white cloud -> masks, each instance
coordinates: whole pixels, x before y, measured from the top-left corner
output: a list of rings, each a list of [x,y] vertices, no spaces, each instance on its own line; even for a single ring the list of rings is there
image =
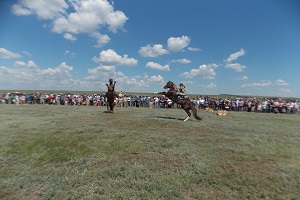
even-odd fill
[[[279,79],[273,82],[273,83],[270,81],[265,81],[263,80],[257,83],[245,84],[241,86],[243,87],[256,87],[260,88],[261,87],[276,86],[285,86],[290,85],[284,81],[285,80]]]
[[[124,24],[128,19],[123,12],[119,11],[114,11],[113,5],[111,5],[108,1],[104,0],[91,0],[85,1],[77,0],[73,0],[72,5],[75,11],[76,12],[70,13],[66,16],[61,16],[54,20],[53,27],[53,31],[59,33],[65,32],[69,32],[74,34],[81,33],[93,33],[97,31],[100,27],[108,25],[108,30],[115,33],[118,29],[122,29]]]
[[[275,81],[275,85],[279,85],[283,86],[290,85],[288,83],[281,79],[279,79]]]
[[[148,62],[146,65],[146,69],[147,68],[158,70],[166,71],[170,71],[170,67],[167,65],[165,65],[163,66],[157,63],[152,62]]]
[[[202,77],[204,79],[214,79],[214,78],[216,74],[214,70],[218,67],[218,65],[213,63],[214,64],[210,64],[206,65],[204,64],[195,69],[190,70],[190,72],[185,72],[181,74],[181,76],[187,78]]]
[[[96,46],[95,44],[94,47],[99,48],[110,42],[111,39],[110,39],[108,35],[105,34],[103,35],[97,32],[93,33],[91,33],[90,36],[95,39],[97,43],[96,42]]]
[[[279,93],[282,94],[292,94],[292,91],[290,89],[284,88],[279,88]]]
[[[156,75],[148,76],[147,74],[142,77],[140,76],[132,76],[134,77],[127,76],[123,73],[119,71],[116,71],[116,67],[114,66],[109,66],[101,65],[97,67],[92,69],[88,69],[89,76],[85,78],[85,80],[90,81],[90,85],[94,85],[98,90],[105,90],[107,89],[105,85],[108,81],[109,78],[113,78],[117,83],[116,84],[116,90],[121,91],[121,90],[126,91],[134,91],[138,92],[145,91],[145,88],[151,88],[151,90],[158,86],[160,88],[161,86],[164,82],[163,77],[160,75]]]
[[[203,86],[207,89],[213,89],[217,87],[217,85],[213,83],[208,84],[207,86]]]
[[[241,77],[235,78],[235,80],[240,80],[245,81],[243,80],[248,80],[248,77],[247,76],[243,76]]]
[[[33,61],[29,61],[26,63],[22,61],[16,61],[11,69],[4,66],[0,66],[0,84],[6,87],[3,89],[13,89],[17,88],[22,89],[27,89],[29,88],[39,90],[39,89],[64,90],[70,91],[71,90],[90,90],[104,91],[107,89],[105,84],[108,83],[108,78],[114,78],[117,82],[117,86],[116,84],[117,91],[127,91],[136,92],[147,91],[157,91],[161,89],[164,82],[162,75],[154,75],[150,76],[146,75],[142,76],[135,76],[131,77],[126,75],[120,71],[116,71],[116,67],[111,65],[101,65],[87,70],[88,75],[82,80],[74,79],[71,73],[73,72],[73,67],[68,65],[64,62],[55,67],[43,69],[36,65]]]
[[[176,63],[187,64],[191,63],[191,60],[183,58],[184,59],[176,59],[178,60],[173,59],[170,63]]]
[[[0,48],[0,58],[6,59],[10,59],[19,58],[21,57],[21,55],[14,53],[13,53],[9,51],[4,48]]]
[[[242,49],[239,50],[239,51],[232,54],[227,58],[227,62],[231,62],[238,59],[239,57],[245,55],[245,51]]]
[[[113,4],[106,0],[53,0],[49,1],[43,0],[20,0],[12,6],[12,12],[18,16],[34,14],[39,18],[45,20],[51,20],[52,31],[56,33],[62,33],[67,40],[74,41],[77,39],[74,35],[81,33],[87,33],[91,37],[96,40],[97,44],[94,46],[98,48],[108,43],[110,40],[109,36],[105,34],[102,34],[98,31],[106,27],[108,31],[115,33],[119,30],[124,30],[123,26],[128,19],[122,11],[114,10]]]
[[[35,1],[29,0],[19,0],[18,3],[14,4],[12,7],[12,12],[15,14],[20,16],[25,15],[35,14],[40,18],[46,20],[53,19],[66,13],[66,9],[70,8],[69,7],[65,0],[53,0],[49,1],[41,0],[33,0]]]
[[[131,66],[136,66],[138,62],[136,59],[132,58],[128,58],[128,55],[123,55],[123,57],[117,54],[114,50],[110,49],[106,50],[104,50],[100,52],[100,57],[98,58],[94,57],[92,61],[99,62],[104,65],[114,65],[118,66],[122,65]]]
[[[201,51],[201,49],[200,48],[188,47],[187,46],[187,50],[196,52],[197,51]]]
[[[236,60],[241,56],[245,55],[245,51],[242,49],[238,50],[240,51],[234,53],[229,56],[226,61],[227,63],[225,64],[225,68],[233,69],[237,72],[241,72],[248,67],[246,67],[246,66],[239,63],[233,63],[231,62]]]
[[[70,55],[71,57],[75,57],[76,53],[75,52],[71,52],[68,50],[66,50],[64,54],[66,55]]]
[[[161,55],[168,54],[168,51],[164,49],[162,45],[160,44],[156,44],[152,46],[154,47],[152,47],[148,44],[149,45],[140,48],[139,53],[142,57],[156,57]]]
[[[14,4],[12,7],[12,12],[16,15],[22,16],[24,15],[28,15],[32,14],[32,11],[31,10],[24,7],[20,4]]]
[[[98,81],[103,80],[101,81],[107,80],[115,75],[115,71],[116,67],[112,65],[101,65],[91,69],[88,69],[89,76],[84,79],[89,80],[94,80]],[[103,82],[102,86],[104,87],[105,83]]]
[[[16,61],[13,66],[17,68],[24,69],[38,69],[38,67],[34,62],[30,60],[27,64],[22,61]]]
[[[133,77],[129,77],[125,75],[122,73],[115,73],[115,75],[117,82],[117,86],[118,90],[128,91],[129,87],[131,91],[142,92],[140,91],[145,91],[146,88],[151,88],[151,90],[160,88],[161,86],[164,82],[163,77],[159,75],[154,75],[149,77],[147,74],[142,77],[138,76]]]
[[[57,89],[61,88],[68,89],[72,88],[75,89],[81,88],[81,85],[86,85],[86,83],[82,81],[76,80],[72,77],[71,72],[73,71],[73,67],[68,65],[64,62],[63,62],[57,66],[52,68],[42,69],[36,65],[33,61],[28,61],[28,64],[22,61],[18,61],[14,63],[13,68],[10,68],[3,66],[0,67],[0,77],[1,83],[3,83],[9,88],[20,88],[20,89],[24,88],[39,89],[46,88]]]
[[[243,70],[247,68],[247,67],[238,63],[227,63],[225,66],[225,68],[233,69],[238,72],[242,72]]]
[[[254,88],[252,87],[258,88],[272,86],[272,82],[270,81],[260,81],[262,82],[248,84],[244,84],[240,87],[247,88],[245,87],[250,87]]]
[[[30,53],[26,51],[22,51],[22,53],[30,57],[31,57],[31,54]]]
[[[65,39],[72,41],[76,41],[77,40],[76,36],[73,35],[69,33],[65,33],[64,36]]]
[[[145,81],[152,83],[157,83],[158,82],[163,83],[164,81],[162,76],[160,75],[155,76],[155,75],[149,77],[148,75],[145,75],[144,78]]]
[[[169,50],[172,51],[177,52],[182,50],[189,45],[189,44],[191,40],[188,36],[181,36],[183,37],[178,37],[174,38],[174,37],[169,38],[167,42]]]

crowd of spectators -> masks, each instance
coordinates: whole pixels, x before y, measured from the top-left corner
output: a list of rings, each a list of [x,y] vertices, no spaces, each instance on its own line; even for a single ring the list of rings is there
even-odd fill
[[[299,112],[300,105],[299,100],[291,100],[289,101],[278,98],[269,99],[265,98],[259,99],[254,97],[252,98],[235,98],[231,97],[225,98],[214,97],[204,96],[206,97],[198,96],[192,99],[194,106],[198,109],[207,109],[218,110],[220,109],[230,111],[262,112],[263,113],[284,113],[291,114]],[[40,94],[39,92],[32,94],[27,94],[15,92],[13,93],[4,93],[0,94],[0,103],[7,104],[14,104],[18,105],[27,104],[40,104],[57,105],[80,106],[106,106],[106,101],[105,94],[70,94],[72,93],[64,94],[51,94],[44,93]],[[163,95],[148,96],[120,94],[115,100],[116,106],[123,107],[134,107],[169,108],[180,108],[180,105],[176,105],[174,102]]]

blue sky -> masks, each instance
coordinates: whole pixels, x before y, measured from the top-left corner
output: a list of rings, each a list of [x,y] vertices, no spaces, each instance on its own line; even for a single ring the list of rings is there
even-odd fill
[[[300,97],[300,0],[187,0],[183,1],[169,0],[120,0],[116,1],[96,0],[6,0],[0,2],[0,89],[17,90],[25,89],[40,90],[67,90],[104,91],[109,78],[116,80],[116,91],[139,92],[154,92],[163,91],[162,87],[169,79],[177,84],[181,82],[185,84],[188,94],[233,94],[258,96],[263,95],[271,96]]]

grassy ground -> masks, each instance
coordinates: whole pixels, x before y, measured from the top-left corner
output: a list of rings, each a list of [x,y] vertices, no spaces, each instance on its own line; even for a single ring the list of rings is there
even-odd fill
[[[220,116],[202,111],[198,111],[199,115],[203,117],[203,121],[197,121],[193,118],[184,123],[185,113],[181,109],[117,108],[114,114],[105,114],[105,107],[87,107],[32,105],[21,106],[11,105],[0,105],[0,193],[1,199],[185,199],[300,199],[300,115],[283,115],[237,112],[231,112],[224,116]]]

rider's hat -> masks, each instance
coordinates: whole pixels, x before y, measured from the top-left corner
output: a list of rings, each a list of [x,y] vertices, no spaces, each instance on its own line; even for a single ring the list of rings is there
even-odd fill
[[[109,82],[111,82],[112,84],[113,80],[112,77],[111,79],[110,77]]]

